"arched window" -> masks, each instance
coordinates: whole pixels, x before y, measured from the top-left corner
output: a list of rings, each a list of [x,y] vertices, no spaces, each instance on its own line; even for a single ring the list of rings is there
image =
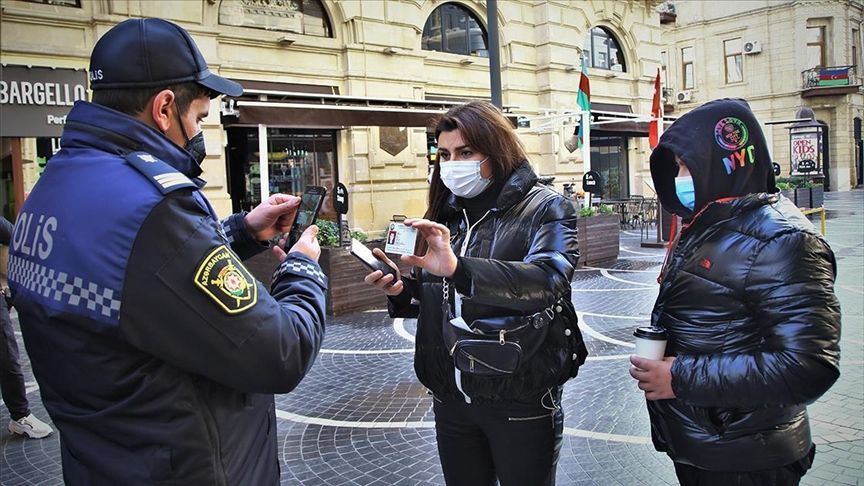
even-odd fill
[[[422,49],[483,57],[488,57],[487,42],[487,33],[475,15],[465,8],[457,4],[448,3],[436,8],[427,20],[423,31],[421,45]]]
[[[623,50],[614,35],[608,30],[602,27],[595,27],[590,30],[585,42],[583,55],[587,61],[589,67],[622,72],[626,72],[626,67]]]
[[[324,37],[333,37],[331,23],[321,0],[281,0],[277,1],[263,0],[223,0],[220,5],[219,20],[220,24],[242,26],[270,30],[290,32],[305,35]]]

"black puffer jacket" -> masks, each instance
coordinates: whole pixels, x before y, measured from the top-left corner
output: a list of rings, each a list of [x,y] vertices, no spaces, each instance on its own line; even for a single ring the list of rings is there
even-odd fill
[[[839,377],[840,307],[833,291],[837,263],[827,243],[789,200],[766,192],[774,184],[761,130],[743,101],[723,100],[708,104],[678,120],[666,134],[651,159],[652,172],[662,205],[681,210],[674,188],[675,153],[684,160],[697,187],[695,213],[684,227],[663,271],[660,290],[652,315],[652,324],[667,329],[669,336],[666,355],[676,357],[671,369],[674,400],[648,401],[654,444],[675,461],[708,470],[746,472],[780,467],[804,458],[812,446],[806,406],[822,395]],[[723,160],[729,154],[721,143],[753,156],[731,170]],[[744,131],[718,141],[714,150],[715,138],[730,134],[729,125]]]
[[[571,203],[549,188],[537,183],[537,177],[526,162],[512,173],[497,198],[496,207],[473,227],[465,256],[458,259],[460,276],[454,284],[463,298],[463,317],[469,324],[476,318],[498,316],[529,315],[548,307],[563,297],[563,312],[556,313],[541,349],[513,375],[505,378],[478,378],[466,373],[462,374],[463,390],[476,402],[528,401],[540,397],[549,388],[563,383],[576,372],[587,354],[577,324],[577,319],[570,299],[572,274],[578,259],[575,208]],[[454,381],[454,365],[442,337],[442,278],[423,272],[405,280],[405,290],[396,298],[390,298],[390,314],[395,317],[419,317],[416,341],[415,370],[420,381],[438,397],[444,399],[463,399]],[[451,245],[457,253],[464,243],[468,227],[456,197],[452,197],[442,219],[452,232]]]

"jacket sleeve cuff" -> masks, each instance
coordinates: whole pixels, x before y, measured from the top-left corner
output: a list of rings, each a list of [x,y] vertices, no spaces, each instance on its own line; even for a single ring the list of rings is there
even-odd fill
[[[245,223],[246,211],[241,211],[222,220],[221,224],[227,238],[233,250],[242,260],[246,260],[256,255],[269,248],[269,242],[262,242],[257,240],[251,235],[246,227]]]
[[[463,263],[463,258],[458,256],[457,262],[457,266],[452,277],[452,281],[457,291],[464,296],[468,296],[472,294],[471,279]]]
[[[415,296],[419,295],[417,287],[417,282],[413,278],[402,276],[404,290],[399,294],[395,296],[388,296],[388,312],[391,317],[416,318],[419,314],[419,305],[415,299]]]
[[[299,252],[291,252],[287,256],[274,272],[271,282],[271,291],[283,279],[289,276],[295,276],[309,279],[315,282],[325,291],[328,287],[328,280],[318,263],[307,256]]]

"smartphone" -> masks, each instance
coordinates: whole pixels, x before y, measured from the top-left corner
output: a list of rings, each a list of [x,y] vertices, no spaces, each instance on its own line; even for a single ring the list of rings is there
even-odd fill
[[[316,221],[319,212],[322,206],[326,192],[326,188],[319,186],[307,186],[302,196],[293,224],[286,240],[284,250],[287,252],[298,240],[304,231]]]
[[[384,275],[390,274],[393,275],[393,281],[390,283],[395,283],[397,281],[398,277],[397,271],[392,267],[374,255],[371,250],[358,240],[352,238],[351,244],[350,253],[356,257],[373,271],[377,270],[381,270]]]

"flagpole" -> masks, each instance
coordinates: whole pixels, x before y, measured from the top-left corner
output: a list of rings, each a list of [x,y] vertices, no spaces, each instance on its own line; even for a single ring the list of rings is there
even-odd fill
[[[590,111],[582,111],[580,122],[583,129],[582,155],[583,157],[583,173],[591,172],[591,161],[590,138]],[[593,193],[589,192],[586,194],[588,207],[591,207]]]

